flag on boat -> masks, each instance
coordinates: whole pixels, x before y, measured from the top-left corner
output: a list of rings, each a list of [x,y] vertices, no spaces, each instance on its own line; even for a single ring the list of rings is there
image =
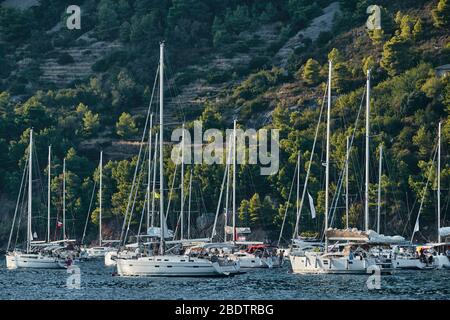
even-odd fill
[[[314,205],[314,202],[312,197],[308,191],[309,205],[310,203],[310,210],[312,219],[315,219],[316,217],[316,213]]]
[[[414,228],[413,232],[415,232],[419,231],[419,219],[417,218]]]
[[[61,228],[63,225],[63,223],[59,221],[57,221],[56,227],[59,228]]]

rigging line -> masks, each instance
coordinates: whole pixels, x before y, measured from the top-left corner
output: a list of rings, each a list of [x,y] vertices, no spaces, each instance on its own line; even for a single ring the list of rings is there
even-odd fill
[[[22,194],[22,198],[20,202],[20,205],[21,207],[19,211],[19,219],[16,232],[16,235],[14,247],[16,248],[19,237],[20,229],[22,218],[26,210],[25,211],[26,203],[28,201],[25,200],[27,196],[25,191],[26,189],[26,187],[25,187],[28,183],[29,178],[28,175],[28,169],[27,167],[26,173],[23,190]]]
[[[173,177],[170,190],[169,189],[169,193],[168,204],[166,210],[165,223],[167,223],[167,221],[169,213],[171,202],[172,197],[173,193],[176,176],[177,175],[178,163],[175,166],[174,174]]]
[[[172,65],[170,59],[166,57],[166,63],[168,74],[168,79],[170,76],[171,75],[174,80],[173,81],[173,85],[170,85],[167,78],[166,82],[167,80],[167,86],[170,88],[168,89],[173,91],[173,98],[175,99],[175,103],[180,110],[181,112],[183,122],[187,121],[186,120],[186,117],[185,108],[179,101],[179,99],[174,98],[178,96],[181,94],[181,90],[178,89],[176,85],[175,78],[175,73],[172,67]]]
[[[146,204],[148,200],[149,202],[149,192],[148,188],[147,188],[145,196],[144,203],[142,208],[140,221],[137,235],[140,235],[141,233],[141,229],[143,222],[143,218],[145,214],[146,210]]]
[[[181,219],[181,214],[178,217],[177,223],[174,231],[174,235],[172,239],[173,240],[175,240],[176,236],[176,234],[177,234]],[[183,203],[184,202],[185,203],[188,196],[188,194],[187,194],[183,197],[184,199]],[[181,213],[181,209],[181,207],[179,212]],[[181,223],[183,223],[182,221]],[[181,241],[181,238],[180,239]]]
[[[408,218],[407,222],[404,227],[402,234],[402,236],[405,232],[407,227],[409,227],[409,225],[412,213],[414,210],[418,200],[417,196],[414,201],[410,211],[408,213]],[[433,153],[437,153],[437,144],[436,144],[433,150]],[[425,177],[424,178],[423,176],[421,184],[422,182],[422,185],[425,181]]]
[[[297,209],[296,216],[296,221],[294,231],[292,238],[292,239],[296,238],[298,231],[298,226],[300,218],[301,212],[303,206],[304,198],[306,194],[307,187],[311,169],[313,157],[314,157],[315,150],[317,139],[319,132],[321,120],[326,99],[325,98],[327,93],[328,87],[328,83],[325,88],[324,93],[322,100],[322,104],[320,110],[317,125],[316,124],[315,136],[308,165],[307,174],[306,172],[305,182],[303,187],[302,196],[300,203]],[[300,169],[299,167],[299,171],[300,173]]]
[[[180,102],[177,94],[170,84],[168,79],[165,79],[166,84],[169,89],[169,91],[172,95],[172,101],[181,112],[181,122],[185,122],[186,117],[185,115],[184,108]],[[176,116],[177,120],[179,120],[180,113],[178,115],[176,111],[175,113],[171,113]]]
[[[282,236],[286,219],[287,214],[289,207],[291,197],[295,180],[296,174],[300,174],[299,173],[299,164],[297,160],[296,164],[292,180],[289,194],[288,198],[286,202],[286,206],[283,219],[281,228],[277,244],[279,246]]]
[[[423,190],[423,195],[422,193],[421,201],[416,220],[416,224],[418,223],[423,206],[424,201],[426,196],[428,185],[431,178],[432,172],[433,174],[434,163],[437,153],[437,148],[436,148],[429,170],[427,181]],[[411,242],[412,244],[415,232],[414,229],[411,238]]]
[[[135,181],[139,165],[139,162],[146,135],[147,128],[151,112],[151,108],[155,91],[157,81],[159,72],[159,68],[157,68],[154,82],[150,101],[148,107],[146,119],[143,132],[139,149],[138,158],[133,177],[133,180],[128,201],[126,211],[125,213],[121,231],[120,239],[120,243],[123,244],[126,239],[123,239],[124,234],[130,205],[133,192],[133,188]]]
[[[406,224],[405,225],[402,235],[405,233],[406,229],[408,226],[409,225],[412,213],[417,203],[418,197],[416,197],[412,208],[408,215],[408,220]],[[432,170],[434,165],[434,161],[436,157],[438,148],[436,143],[433,149],[433,155],[431,164],[430,169],[431,172]],[[424,195],[426,194],[426,188],[422,197],[422,199],[420,204],[418,216],[416,220],[417,223],[417,221],[422,207]],[[429,182],[431,173],[429,173],[426,180],[426,186],[424,187],[427,187],[428,183]],[[425,180],[425,175],[422,179],[421,185],[422,184],[423,184]],[[414,232],[413,230],[413,234],[414,236]]]
[[[228,175],[228,171],[229,164],[227,163],[225,168],[220,191],[218,203],[217,205],[215,217],[212,231],[211,236],[211,242],[214,237],[216,232],[216,227],[220,211],[222,198],[225,184],[226,179]]]
[[[137,185],[135,189],[132,205],[130,212],[130,217],[128,221],[127,228],[125,235],[125,240],[126,238],[127,240],[134,211],[136,203],[136,200],[139,192],[139,188],[141,184],[141,179],[143,178],[146,167],[145,163],[143,162],[141,166],[139,171]],[[147,157],[148,145],[147,145],[144,150],[143,160]],[[144,184],[145,180],[143,180]]]
[[[90,202],[89,206],[86,220],[82,237],[81,242],[82,245],[84,243],[84,239],[86,235],[87,226],[89,221],[89,219],[91,215],[91,210],[95,193],[96,185],[96,181],[94,181],[94,184],[90,200]]]
[[[25,177],[27,170],[26,168],[28,167],[28,156],[25,162],[25,166],[24,168],[20,186],[15,209],[13,219],[13,221],[10,233],[6,251],[8,252],[10,247],[11,242],[15,224],[16,216],[17,218],[18,209],[20,204],[20,200],[22,193],[22,188],[24,188],[23,182],[24,184]]]
[[[332,210],[330,226],[333,224],[335,216],[336,210],[336,204],[339,199],[344,179],[345,167],[345,165],[344,166],[340,173],[338,180],[338,187],[333,197],[330,208]],[[353,143],[356,134],[356,130],[358,125],[359,119],[362,109],[366,88],[363,91],[363,93],[361,101],[359,110],[356,118],[354,124],[353,132],[350,140],[349,147],[349,151],[350,153],[353,145]],[[346,164],[347,160],[345,160],[345,164]]]

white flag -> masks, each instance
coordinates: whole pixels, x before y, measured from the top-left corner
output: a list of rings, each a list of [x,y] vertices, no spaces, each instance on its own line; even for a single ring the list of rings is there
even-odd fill
[[[415,232],[419,231],[419,219],[417,219],[415,224],[413,232]]]
[[[311,215],[312,219],[315,219],[316,217],[316,213],[313,200],[312,196],[311,196],[308,191],[308,195],[310,207]]]

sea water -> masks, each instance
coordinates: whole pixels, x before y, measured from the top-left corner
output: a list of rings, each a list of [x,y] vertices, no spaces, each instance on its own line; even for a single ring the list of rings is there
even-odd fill
[[[288,263],[282,268],[270,269],[246,269],[247,273],[228,278],[191,278],[141,277],[125,277],[113,276],[115,269],[105,267],[102,260],[83,262],[78,263],[80,274],[80,289],[70,288],[66,285],[69,275],[65,269],[55,270],[26,269],[10,270],[6,269],[5,260],[0,258],[0,299],[64,299],[68,300],[87,299],[215,299],[249,299],[253,300],[268,299],[414,299],[450,300],[450,270],[402,271],[398,271],[393,275],[382,275],[379,284],[379,289],[368,289],[367,282],[370,275],[302,275],[290,273]]]

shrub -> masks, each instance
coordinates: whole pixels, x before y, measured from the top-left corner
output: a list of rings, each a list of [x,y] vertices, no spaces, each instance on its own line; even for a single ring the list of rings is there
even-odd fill
[[[70,54],[66,53],[61,53],[58,57],[56,62],[61,65],[65,65],[70,64],[75,62],[73,58]]]

